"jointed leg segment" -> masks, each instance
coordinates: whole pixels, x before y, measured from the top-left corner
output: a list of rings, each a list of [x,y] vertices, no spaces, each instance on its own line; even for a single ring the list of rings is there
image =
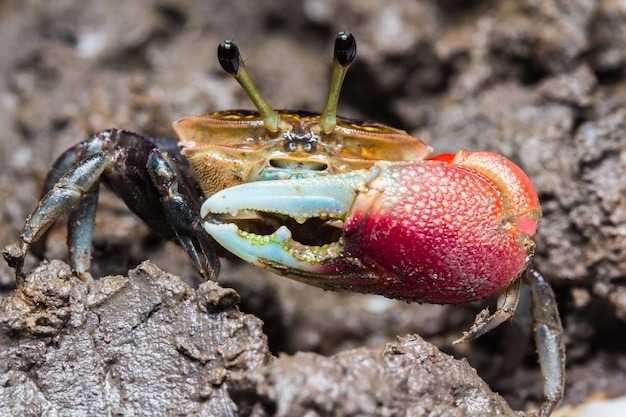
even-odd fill
[[[534,336],[539,358],[539,362],[543,377],[544,395],[545,399],[540,412],[541,417],[548,417],[563,397],[564,379],[565,349],[562,340],[562,327],[558,312],[554,294],[547,282],[540,272],[532,267],[528,267],[521,278],[499,293],[496,311],[490,315],[488,309],[483,310],[477,317],[470,330],[453,343],[458,343],[472,340],[484,334],[498,326],[512,317],[518,305],[522,291],[522,285],[529,286],[531,299],[531,314]]]

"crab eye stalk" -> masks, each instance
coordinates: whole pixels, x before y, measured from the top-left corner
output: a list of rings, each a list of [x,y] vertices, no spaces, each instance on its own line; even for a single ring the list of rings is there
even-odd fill
[[[233,76],[246,92],[258,110],[262,117],[266,128],[272,132],[278,132],[280,129],[280,116],[268,103],[262,96],[260,92],[253,82],[242,60],[237,45],[233,42],[229,40],[224,40],[219,44],[217,53],[219,62],[224,70]]]
[[[320,122],[322,129],[325,134],[330,134],[336,128],[336,115],[340,91],[348,68],[354,60],[356,56],[356,41],[352,34],[344,30],[338,34],[335,40],[334,55],[332,72],[330,85],[326,102],[322,113]]]

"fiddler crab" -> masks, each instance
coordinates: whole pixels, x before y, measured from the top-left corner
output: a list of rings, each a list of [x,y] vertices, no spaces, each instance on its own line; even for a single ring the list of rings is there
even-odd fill
[[[489,151],[465,151],[428,157],[433,148],[403,131],[374,122],[359,122],[336,116],[339,93],[348,68],[356,56],[356,41],[350,33],[342,32],[336,37],[330,89],[322,113],[272,109],[255,87],[233,42],[224,40],[218,47],[219,62],[243,87],[259,111],[221,111],[181,119],[172,124],[180,142],[149,137],[118,129],[106,130],[64,152],[54,164],[45,183],[45,194],[29,217],[17,242],[4,248],[4,257],[15,270],[19,286],[25,257],[34,243],[45,241],[46,231],[63,213],[68,213],[68,244],[71,267],[82,281],[90,281],[91,244],[100,181],[105,181],[150,228],[180,243],[196,271],[205,279],[216,279],[219,267],[215,242],[244,260],[274,272],[324,289],[379,294],[390,298],[429,303],[452,304],[471,302],[498,292],[497,310],[491,315],[486,309],[458,342],[470,341],[509,320],[516,310],[523,284],[530,286],[533,326],[543,378],[545,400],[540,415],[548,416],[563,396],[564,349],[561,337],[562,329],[553,293],[543,276],[530,265],[535,246],[532,240],[542,216],[537,195],[528,177],[508,159]]]

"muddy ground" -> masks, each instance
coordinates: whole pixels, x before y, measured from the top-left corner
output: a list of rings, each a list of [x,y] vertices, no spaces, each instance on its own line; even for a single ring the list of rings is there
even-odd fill
[[[350,30],[357,38],[359,55],[346,80],[339,109],[343,115],[393,124],[425,139],[440,153],[460,148],[494,150],[511,158],[529,174],[541,198],[545,216],[537,237],[536,265],[550,279],[558,298],[568,356],[564,404],[578,403],[591,396],[626,396],[626,140],[626,9],[617,2],[575,1],[329,1],[106,1],[0,1],[0,191],[5,203],[1,204],[0,247],[14,240],[37,199],[47,171],[61,151],[105,128],[119,127],[155,136],[172,137],[170,122],[186,115],[231,108],[252,108],[248,98],[216,62],[215,49],[221,39],[235,38],[258,85],[273,107],[319,110],[324,102],[334,35],[340,30]],[[494,300],[459,307],[410,304],[369,296],[331,293],[294,283],[237,262],[225,261],[219,285],[200,283],[177,245],[162,242],[107,191],[102,192],[94,248],[93,273],[111,277],[88,286],[75,281],[66,265],[55,261],[36,270],[22,290],[14,293],[14,272],[1,263],[0,370],[0,415],[257,415],[513,415],[500,396],[494,395],[465,362],[452,360],[420,337],[469,364],[515,410],[533,410],[542,399],[534,345],[520,341],[522,332],[510,324],[474,342],[455,346],[450,343],[469,327],[475,314]],[[68,260],[62,222],[52,231],[45,259]],[[511,359],[514,346],[524,346],[520,361]],[[30,256],[26,270],[34,270],[40,261]]]

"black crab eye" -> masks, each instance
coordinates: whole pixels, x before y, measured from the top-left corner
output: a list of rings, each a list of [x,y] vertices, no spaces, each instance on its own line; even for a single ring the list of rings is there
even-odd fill
[[[219,43],[217,54],[219,63],[226,72],[230,74],[235,75],[239,72],[241,59],[239,51],[237,45],[233,42],[229,40],[225,40]]]
[[[351,64],[355,58],[357,53],[356,46],[356,41],[354,37],[350,32],[346,31],[341,31],[337,36],[335,40],[335,44],[334,51],[335,58],[340,65],[345,67]]]

